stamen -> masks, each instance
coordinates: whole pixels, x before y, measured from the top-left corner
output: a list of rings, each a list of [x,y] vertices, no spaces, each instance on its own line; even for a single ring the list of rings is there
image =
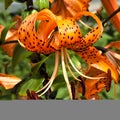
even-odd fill
[[[94,29],[82,21],[80,20],[79,20],[81,24],[82,24],[86,27],[90,29]]]
[[[79,71],[75,66],[70,58],[70,57],[66,50],[65,50],[68,60],[73,68],[79,75],[89,79],[97,79],[106,78],[104,77],[93,77],[87,76]]]
[[[53,72],[51,77],[48,83],[43,87],[39,90],[38,89],[37,93],[40,92],[45,89],[46,90],[39,95],[40,96],[41,96],[47,92],[51,86],[53,82],[56,77],[58,71],[59,59],[59,51],[56,51],[55,54],[55,63]]]
[[[114,64],[117,68],[117,64],[114,58],[110,52],[109,51],[105,53],[107,54],[105,54],[112,64]]]
[[[114,53],[116,52],[111,51],[107,51],[105,54],[109,60],[116,68],[119,74],[120,72],[120,61],[119,56],[120,58],[119,54]]]
[[[64,78],[67,85],[68,90],[70,97],[71,100],[72,98],[72,94],[71,85],[70,85],[67,73],[65,63],[65,53],[64,55],[65,51],[65,48],[61,48],[61,57],[62,69]]]
[[[65,54],[65,62],[66,66],[68,69],[70,73],[74,79],[81,82],[81,80],[76,77],[72,71],[68,63],[66,55],[66,51],[64,54]]]

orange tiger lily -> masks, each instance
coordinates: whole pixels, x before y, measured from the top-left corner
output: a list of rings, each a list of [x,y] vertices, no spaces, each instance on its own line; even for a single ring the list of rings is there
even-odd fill
[[[117,84],[118,80],[118,74],[115,68],[106,57],[101,55],[98,50],[93,47],[92,44],[96,42],[100,37],[102,35],[103,29],[102,23],[98,18],[98,17],[93,14],[89,12],[85,11],[80,12],[73,17],[71,18],[69,17],[65,19],[63,17],[54,15],[50,10],[46,9],[43,10],[32,14],[25,18],[20,27],[18,31],[19,37],[19,41],[20,43],[24,48],[34,52],[45,54],[50,54],[55,52],[55,65],[52,76],[51,77],[49,81],[40,91],[46,88],[46,89],[42,94],[42,95],[49,89],[53,82],[57,74],[58,67],[59,63],[59,53],[61,53],[61,62],[64,76],[70,96],[71,100],[72,98],[71,89],[65,65],[66,65],[68,69],[72,75],[76,80],[78,80],[77,78],[72,72],[69,66],[68,62],[69,62],[76,72],[83,76],[84,77],[91,79],[98,79],[102,77],[91,77],[87,76],[82,73],[75,67],[70,58],[68,52],[67,54],[67,49],[73,50],[74,51],[78,53],[88,64],[92,64],[93,65],[99,69],[107,73],[107,70],[110,69],[112,77],[115,81]],[[89,16],[91,17],[97,22],[98,26],[94,27],[90,32],[83,37],[81,31],[81,30],[77,22],[82,16]],[[40,25],[39,23],[38,27],[36,31],[35,25],[37,21],[40,21]]]
[[[88,10],[89,2],[92,0],[74,0],[76,1],[70,0],[60,0],[54,1],[54,2],[50,0],[51,4],[51,10],[54,14],[63,16],[65,18],[69,16],[69,17],[73,16],[77,13],[83,11],[87,11]]]

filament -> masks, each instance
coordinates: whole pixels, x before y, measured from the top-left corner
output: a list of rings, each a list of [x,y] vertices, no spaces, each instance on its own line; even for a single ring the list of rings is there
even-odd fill
[[[58,71],[59,59],[59,51],[56,51],[55,54],[55,63],[53,72],[51,77],[48,83],[43,87],[39,90],[38,89],[37,93],[40,92],[45,89],[46,90],[39,95],[40,96],[41,96],[47,92],[51,86],[53,82],[56,77]]]
[[[90,29],[92,29],[92,27],[91,27],[85,23],[83,21],[79,20],[81,24],[82,24],[86,27]]]
[[[71,85],[70,85],[67,73],[65,63],[65,53],[64,55],[65,49],[63,48],[61,48],[61,60],[63,73],[64,78],[67,85],[68,90],[70,97],[71,100],[72,98],[72,94]]]
[[[66,52],[66,49],[65,51],[69,62],[75,71],[80,75],[86,78],[91,79],[100,79],[105,77],[93,77],[87,76],[79,71],[75,66],[70,58],[69,54]]]
[[[68,63],[66,55],[66,51],[64,54],[65,54],[65,60],[66,66],[68,69],[73,78],[78,81],[82,81],[76,77],[72,71]]]

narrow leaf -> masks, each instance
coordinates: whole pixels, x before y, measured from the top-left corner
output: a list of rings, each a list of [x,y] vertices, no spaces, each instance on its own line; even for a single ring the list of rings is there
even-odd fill
[[[31,78],[31,79],[24,83],[21,87],[18,94],[20,95],[18,96],[26,96],[27,94],[26,93],[28,89],[31,91],[36,91],[42,87],[42,83],[44,79],[44,78],[37,79],[35,78]]]
[[[11,0],[6,0],[4,1],[5,7],[5,9],[7,9],[13,1]]]
[[[31,70],[34,75],[36,74],[43,63],[47,60],[49,56],[44,58],[40,61],[41,62],[36,63],[36,65],[32,67],[32,70]]]
[[[19,45],[15,45],[17,46],[15,47],[12,59],[12,64],[13,68],[21,61],[23,60],[32,54],[33,53],[26,50],[18,44]]]
[[[49,0],[39,0],[39,9],[41,10],[45,8],[49,8]]]

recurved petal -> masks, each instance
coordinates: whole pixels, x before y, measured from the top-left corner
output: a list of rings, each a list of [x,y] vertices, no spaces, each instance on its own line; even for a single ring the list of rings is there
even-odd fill
[[[8,31],[5,38],[5,42],[9,42],[18,40],[18,35],[17,31],[20,26],[22,21],[20,16],[15,16],[14,19],[15,23],[16,22],[14,26],[8,30]],[[11,43],[9,44],[2,44],[1,46],[7,54],[11,57],[12,57],[14,49],[16,45],[16,43]],[[1,25],[0,26],[0,35],[2,31],[5,27]]]
[[[40,39],[48,39],[49,34],[54,30],[57,25],[56,21],[57,17],[49,10],[47,9],[43,9],[45,10],[40,11],[37,16],[36,19],[36,21],[39,20],[41,21],[38,28],[37,33],[38,36],[42,38]]]
[[[110,70],[108,70],[107,74],[104,72],[98,69],[93,67],[94,66],[89,66],[88,70],[86,71],[86,75],[94,76],[99,77],[106,77],[104,78],[94,80],[86,79],[85,82],[85,92],[86,90],[85,94],[85,98],[88,99],[94,100],[93,99],[93,98],[96,99],[94,98],[98,99],[98,97],[95,97],[96,95],[99,96],[98,95],[102,90],[106,89],[107,92],[109,92],[111,85],[111,77]]]
[[[53,3],[51,7],[52,12],[56,14],[56,15],[60,15],[65,18],[68,17],[69,17],[73,16],[79,12],[83,11],[87,11],[88,10],[89,2],[92,0],[58,0],[54,2]],[[49,1],[53,2],[51,0]]]
[[[49,44],[49,38],[51,34],[54,30],[56,26],[56,17],[50,10],[46,9],[42,10],[42,11],[31,14],[25,18],[20,27],[18,31],[19,35],[19,40],[21,45],[28,50],[35,52],[40,53],[48,54],[53,52],[55,51]],[[39,23],[36,30],[36,22],[39,21]]]
[[[54,14],[59,15],[65,18],[66,17],[71,16],[70,12],[67,10],[65,5],[63,1],[64,0],[58,0],[54,2],[51,6],[51,10]]]
[[[0,85],[1,85],[6,89],[10,89],[14,87],[15,85],[21,81],[21,79],[15,76],[7,74],[4,74],[0,73]]]
[[[83,38],[82,36],[82,40],[80,40],[79,44],[78,44],[80,49],[83,48],[87,48],[85,47],[90,46],[94,43],[101,37],[103,30],[103,26],[101,20],[94,14],[90,12],[85,11],[81,11],[83,12],[80,12],[74,16],[75,21],[76,20],[80,20],[79,19],[84,16],[88,16],[94,19],[97,24],[97,26],[93,28],[92,29],[92,30],[87,33]]]
[[[71,0],[67,1],[69,0],[63,0],[67,10],[73,15],[74,15],[79,12],[82,11],[87,11],[88,9],[89,4],[90,0],[74,0],[76,1]]]
[[[115,83],[118,83],[118,73],[116,67],[108,60],[106,56],[101,55],[101,53],[94,47],[91,46],[87,48],[80,52],[77,52],[80,57],[84,59],[82,60],[84,60],[90,65],[94,66],[94,67],[103,71],[107,73],[108,71],[108,69],[110,69],[112,78],[114,79]]]
[[[111,42],[107,45],[104,47],[107,48],[114,47],[115,48],[119,50],[120,50],[120,41],[114,41],[116,42]]]

